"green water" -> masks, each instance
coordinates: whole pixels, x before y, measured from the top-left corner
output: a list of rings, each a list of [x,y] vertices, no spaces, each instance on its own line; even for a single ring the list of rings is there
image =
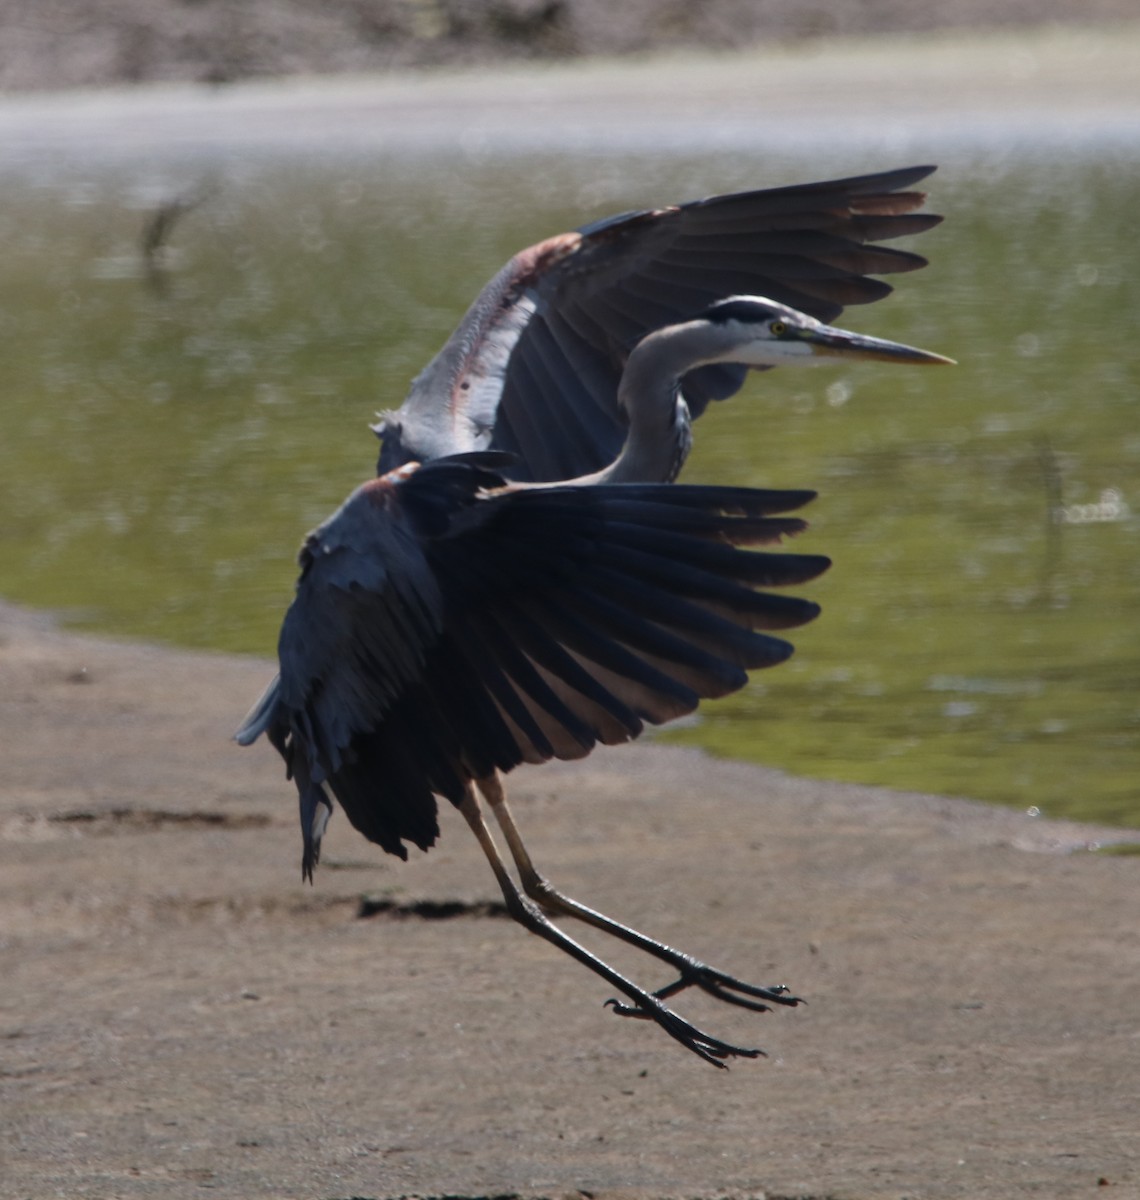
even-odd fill
[[[807,774],[963,795],[1140,828],[1140,156],[1086,162],[972,160],[962,155],[935,178],[932,206],[950,219],[916,243],[933,261],[885,303],[844,314],[847,325],[956,356],[960,367],[909,370],[881,365],[765,375],[702,421],[686,478],[819,488],[803,548],[832,555],[833,571],[809,588],[825,615],[797,636],[798,656],[670,736]],[[61,611],[87,627],[187,645],[270,654],[291,587],[298,540],[373,469],[376,445],[365,426],[376,408],[393,405],[487,277],[520,245],[611,211],[716,191],[900,164],[897,160],[757,163],[734,159],[481,159],[445,164],[423,156],[353,165],[341,160],[8,172],[0,222],[0,595]],[[161,278],[147,277],[139,247],[142,228],[159,203],[192,192],[201,201],[174,226]],[[247,697],[219,697],[240,719]]]

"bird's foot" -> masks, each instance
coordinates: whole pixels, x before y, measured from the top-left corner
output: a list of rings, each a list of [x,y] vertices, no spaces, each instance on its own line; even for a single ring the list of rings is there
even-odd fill
[[[654,1021],[677,1041],[706,1061],[719,1068],[727,1067],[726,1059],[767,1057],[765,1052],[758,1048],[741,1047],[725,1042],[706,1033],[667,1007],[654,995],[646,994],[644,1001],[636,1005],[623,1004],[611,998],[604,1003],[621,1015]]]
[[[681,962],[679,979],[652,993],[657,999],[665,999],[694,986],[722,1001],[760,1012],[771,1011],[772,1004],[794,1007],[804,1002],[784,985],[763,986],[747,983],[694,959]]]
[[[679,978],[635,1003],[624,1003],[612,998],[605,1004],[620,1016],[655,1021],[681,1043],[707,1061],[722,1067],[728,1064],[720,1060],[732,1057],[759,1057],[764,1051],[735,1046],[712,1037],[679,1016],[663,1004],[664,1000],[691,987],[697,987],[720,1000],[759,1012],[771,1011],[771,1005],[795,1006],[804,1002],[782,985],[767,987],[746,983],[685,955],[681,962]]]

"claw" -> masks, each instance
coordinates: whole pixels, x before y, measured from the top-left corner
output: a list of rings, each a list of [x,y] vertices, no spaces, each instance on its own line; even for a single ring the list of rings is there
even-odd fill
[[[772,1004],[795,1007],[804,1001],[791,994],[786,986],[780,985],[770,988],[762,988],[744,984],[730,977],[721,976],[716,972],[711,972],[705,977],[688,981],[716,998],[758,1012],[771,1011]],[[753,999],[749,997],[762,997],[762,999]]]
[[[722,1067],[728,1065],[720,1060],[731,1057],[754,1058],[765,1055],[762,1050],[735,1046],[711,1037],[681,1018],[661,1002],[694,985],[717,999],[757,1012],[771,1011],[771,1004],[795,1006],[803,1002],[784,985],[765,987],[746,983],[695,960],[683,963],[679,979],[647,995],[652,1004],[625,1003],[611,997],[604,1004],[620,1016],[644,1020],[654,1020],[676,1039],[705,1060]]]
[[[668,1033],[700,1057],[718,1067],[726,1067],[727,1063],[720,1060],[735,1057],[754,1058],[767,1056],[763,1049],[737,1046],[709,1036],[662,1004],[654,1008],[625,1004],[612,998],[604,1002],[604,1007],[611,1007],[618,1015],[656,1021]]]
[[[646,1003],[624,1003],[612,997],[603,1003],[620,1016],[656,1022],[680,1043],[706,1061],[724,1069],[728,1064],[721,1060],[736,1057],[755,1058],[768,1056],[762,1049],[736,1046],[711,1037],[667,1007],[662,1001],[694,985],[717,999],[754,1011],[763,1012],[771,1011],[771,1003],[794,1007],[804,1001],[790,993],[785,985],[763,987],[745,983],[693,959],[684,965],[677,980],[651,993],[644,993]]]
[[[717,999],[759,1012],[771,1011],[771,1005],[794,1006],[805,1002],[790,993],[786,985],[777,985],[770,987],[751,985],[694,960],[681,968],[681,973],[678,979],[652,993],[655,998],[664,1000],[694,985]]]
[[[603,1007],[610,1007],[618,1015],[640,1019],[653,1019],[652,1014],[642,1007],[623,1003],[612,997],[603,1002]],[[653,993],[654,997],[659,997],[661,993]]]

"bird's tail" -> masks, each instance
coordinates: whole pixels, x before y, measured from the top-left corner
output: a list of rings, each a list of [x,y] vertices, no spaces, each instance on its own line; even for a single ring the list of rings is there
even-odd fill
[[[273,718],[280,692],[280,676],[275,676],[264,692],[251,709],[233,736],[234,741],[243,746],[250,745],[267,730]]]

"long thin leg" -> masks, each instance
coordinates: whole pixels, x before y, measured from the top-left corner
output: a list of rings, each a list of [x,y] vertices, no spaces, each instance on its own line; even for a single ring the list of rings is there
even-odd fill
[[[671,1036],[705,1060],[719,1067],[727,1066],[721,1059],[733,1057],[755,1058],[764,1054],[761,1050],[735,1046],[710,1036],[665,1006],[661,1000],[640,988],[553,925],[534,902],[521,895],[503,862],[491,834],[484,821],[473,789],[469,785],[460,809],[479,841],[498,880],[510,915],[526,928],[566,952],[602,977],[632,1000],[638,1014],[655,1021]]]
[[[679,979],[653,993],[656,998],[663,999],[695,985],[718,999],[757,1011],[770,1011],[770,1003],[794,1007],[801,1001],[781,985],[766,987],[750,984],[737,979],[584,905],[554,888],[535,868],[508,807],[502,782],[496,774],[475,781],[486,799],[505,837],[526,894],[553,914],[575,917],[670,964],[680,973]],[[613,1002],[612,1007],[621,1015],[646,1016],[639,1010]]]

